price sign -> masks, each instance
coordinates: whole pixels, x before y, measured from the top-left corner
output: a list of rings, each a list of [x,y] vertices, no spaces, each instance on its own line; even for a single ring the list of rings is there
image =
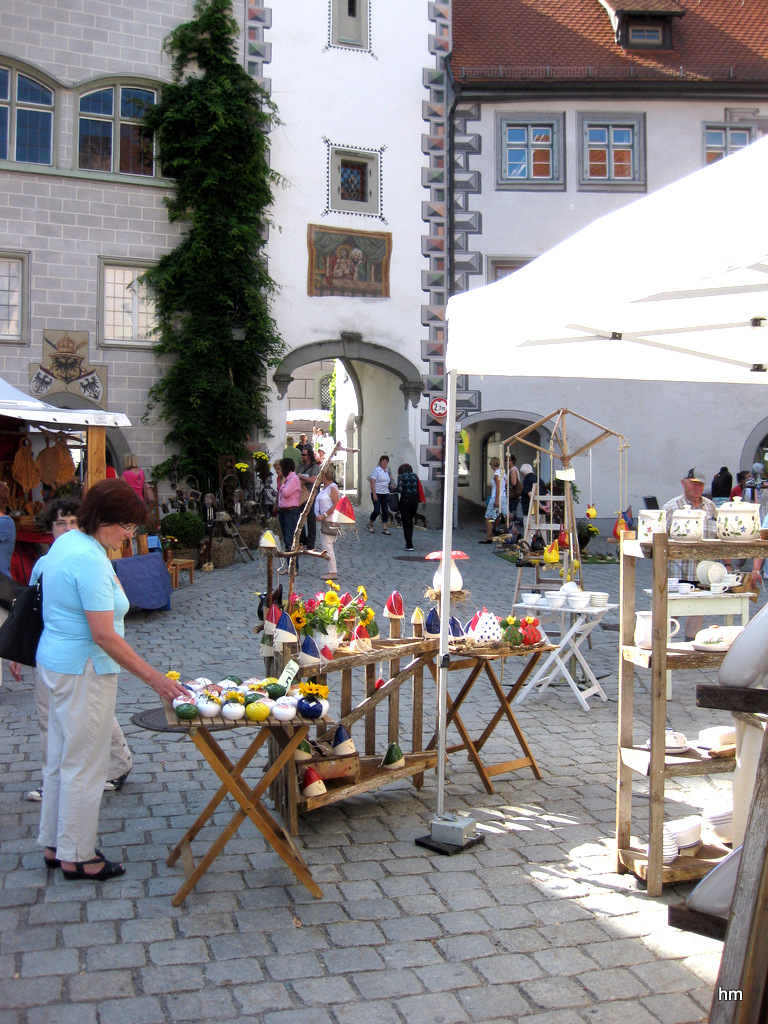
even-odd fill
[[[433,417],[438,418],[443,418],[447,415],[448,407],[446,398],[442,397],[436,397],[431,400],[429,408]]]

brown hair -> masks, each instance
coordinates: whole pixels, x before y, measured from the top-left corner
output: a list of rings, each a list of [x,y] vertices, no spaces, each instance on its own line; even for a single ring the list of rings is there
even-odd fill
[[[135,455],[131,453],[127,453],[124,457],[123,462],[123,466],[124,470],[135,469],[139,467],[138,459]]]
[[[413,472],[411,464],[403,463],[398,468],[398,476],[404,473],[411,473]]]
[[[100,526],[121,523],[140,525],[146,524],[148,517],[147,507],[126,482],[120,479],[106,479],[95,484],[87,491],[79,510],[78,519],[81,530],[89,535],[94,535]]]
[[[4,512],[10,500],[10,491],[8,486],[4,481],[0,481],[0,512]]]
[[[288,476],[292,472],[296,472],[296,466],[293,459],[287,458],[279,460],[281,468],[282,473],[284,478]]]
[[[79,516],[81,502],[79,498],[74,496],[62,496],[64,497],[54,498],[46,504],[43,514],[43,521],[46,528],[50,531],[54,522],[59,518],[59,512],[62,518],[72,516]]]

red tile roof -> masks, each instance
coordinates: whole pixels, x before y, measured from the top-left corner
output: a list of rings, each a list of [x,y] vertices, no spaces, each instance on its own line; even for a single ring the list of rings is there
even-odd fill
[[[451,69],[459,85],[525,81],[554,84],[558,81],[588,80],[671,79],[706,82],[759,82],[768,88],[768,0],[745,0],[740,7],[731,0],[677,0],[675,6],[686,13],[672,19],[673,50],[623,50],[616,42],[609,14],[598,0],[453,0]],[[638,11],[671,6],[645,0],[609,0],[613,9]]]

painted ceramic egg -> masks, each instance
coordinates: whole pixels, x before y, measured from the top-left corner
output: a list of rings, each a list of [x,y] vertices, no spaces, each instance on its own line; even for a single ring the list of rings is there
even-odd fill
[[[291,702],[281,703],[280,699],[273,704],[271,711],[273,717],[280,721],[286,722],[295,719],[297,712],[297,707]]]
[[[194,704],[195,700],[193,696],[190,695],[186,696],[178,697],[173,700],[172,705],[174,709],[178,708],[182,704]]]
[[[256,677],[250,677],[244,681],[243,685],[251,689],[257,689],[263,687],[264,680],[260,678]]]
[[[300,698],[297,704],[297,711],[302,717],[312,719],[317,719],[321,717],[323,713],[323,706],[320,700],[314,696],[308,695]]]
[[[260,722],[264,721],[269,717],[270,709],[266,704],[260,701],[257,701],[247,704],[244,710],[248,720],[256,722]]]
[[[197,677],[193,682],[197,689],[201,689],[209,687],[213,685],[212,680],[206,677]]]
[[[193,703],[181,703],[175,709],[177,717],[181,720],[192,720],[197,718],[199,714],[197,706]]]
[[[268,683],[265,688],[268,695],[271,699],[276,700],[286,694],[286,687],[275,680],[275,681]]]
[[[212,718],[218,716],[221,710],[221,705],[216,702],[203,700],[197,703],[198,711],[201,717]]]
[[[242,685],[242,679],[234,675],[228,675],[219,682],[222,687],[229,688],[237,687]]]
[[[229,721],[237,721],[241,719],[245,716],[245,706],[238,703],[231,702],[223,705],[221,711],[222,717]]]

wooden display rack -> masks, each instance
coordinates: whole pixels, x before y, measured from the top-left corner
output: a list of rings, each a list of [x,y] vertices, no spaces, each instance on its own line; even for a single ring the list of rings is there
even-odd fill
[[[668,670],[705,668],[717,670],[724,657],[722,653],[693,651],[688,644],[675,644],[668,641],[667,563],[671,560],[764,557],[768,554],[768,541],[731,542],[713,541],[672,542],[666,534],[654,534],[653,544],[639,543],[632,532],[623,532],[620,548],[621,589],[617,787],[616,810],[616,871],[633,871],[646,881],[649,895],[659,896],[665,883],[692,880],[703,877],[728,852],[724,847],[721,858],[713,858],[714,847],[709,844],[698,858],[679,858],[670,865],[662,865],[662,842],[665,779],[672,776],[733,772],[736,757],[709,758],[690,751],[681,756],[665,755],[666,707],[667,696],[666,675]],[[653,559],[652,608],[652,647],[650,651],[635,647],[633,641],[635,625],[635,569],[636,559]],[[634,746],[634,665],[651,670],[651,701],[650,750]],[[639,774],[649,778],[649,852],[641,855],[631,838],[632,774]]]
[[[417,790],[423,785],[424,772],[437,766],[437,751],[424,749],[424,722],[423,686],[425,669],[435,661],[439,645],[438,638],[421,636],[422,626],[414,627],[418,634],[408,638],[400,638],[400,620],[390,619],[390,638],[373,638],[370,651],[358,652],[337,651],[322,674],[311,668],[300,670],[297,678],[314,678],[320,685],[328,685],[329,676],[339,676],[340,715],[337,721],[318,731],[316,739],[319,744],[332,740],[337,726],[342,724],[349,732],[355,723],[362,720],[364,725],[364,751],[358,756],[359,772],[326,782],[326,793],[305,799],[300,793],[298,773],[308,761],[289,765],[272,783],[270,795],[292,836],[298,834],[299,814],[347,799],[351,796],[373,791],[398,780],[411,777]],[[382,766],[383,750],[377,750],[376,729],[377,712],[384,703],[387,711],[387,743],[397,742],[405,752],[405,764],[401,768],[389,769]],[[399,702],[401,687],[410,682],[412,721],[409,743],[401,739]],[[283,666],[296,654],[296,644],[284,644],[280,660],[271,659],[270,673],[279,676]],[[364,677],[364,695],[362,701],[353,706],[353,672],[361,669]],[[376,689],[377,666],[382,663],[387,667],[385,683]],[[270,743],[270,756],[278,756],[279,750]]]

